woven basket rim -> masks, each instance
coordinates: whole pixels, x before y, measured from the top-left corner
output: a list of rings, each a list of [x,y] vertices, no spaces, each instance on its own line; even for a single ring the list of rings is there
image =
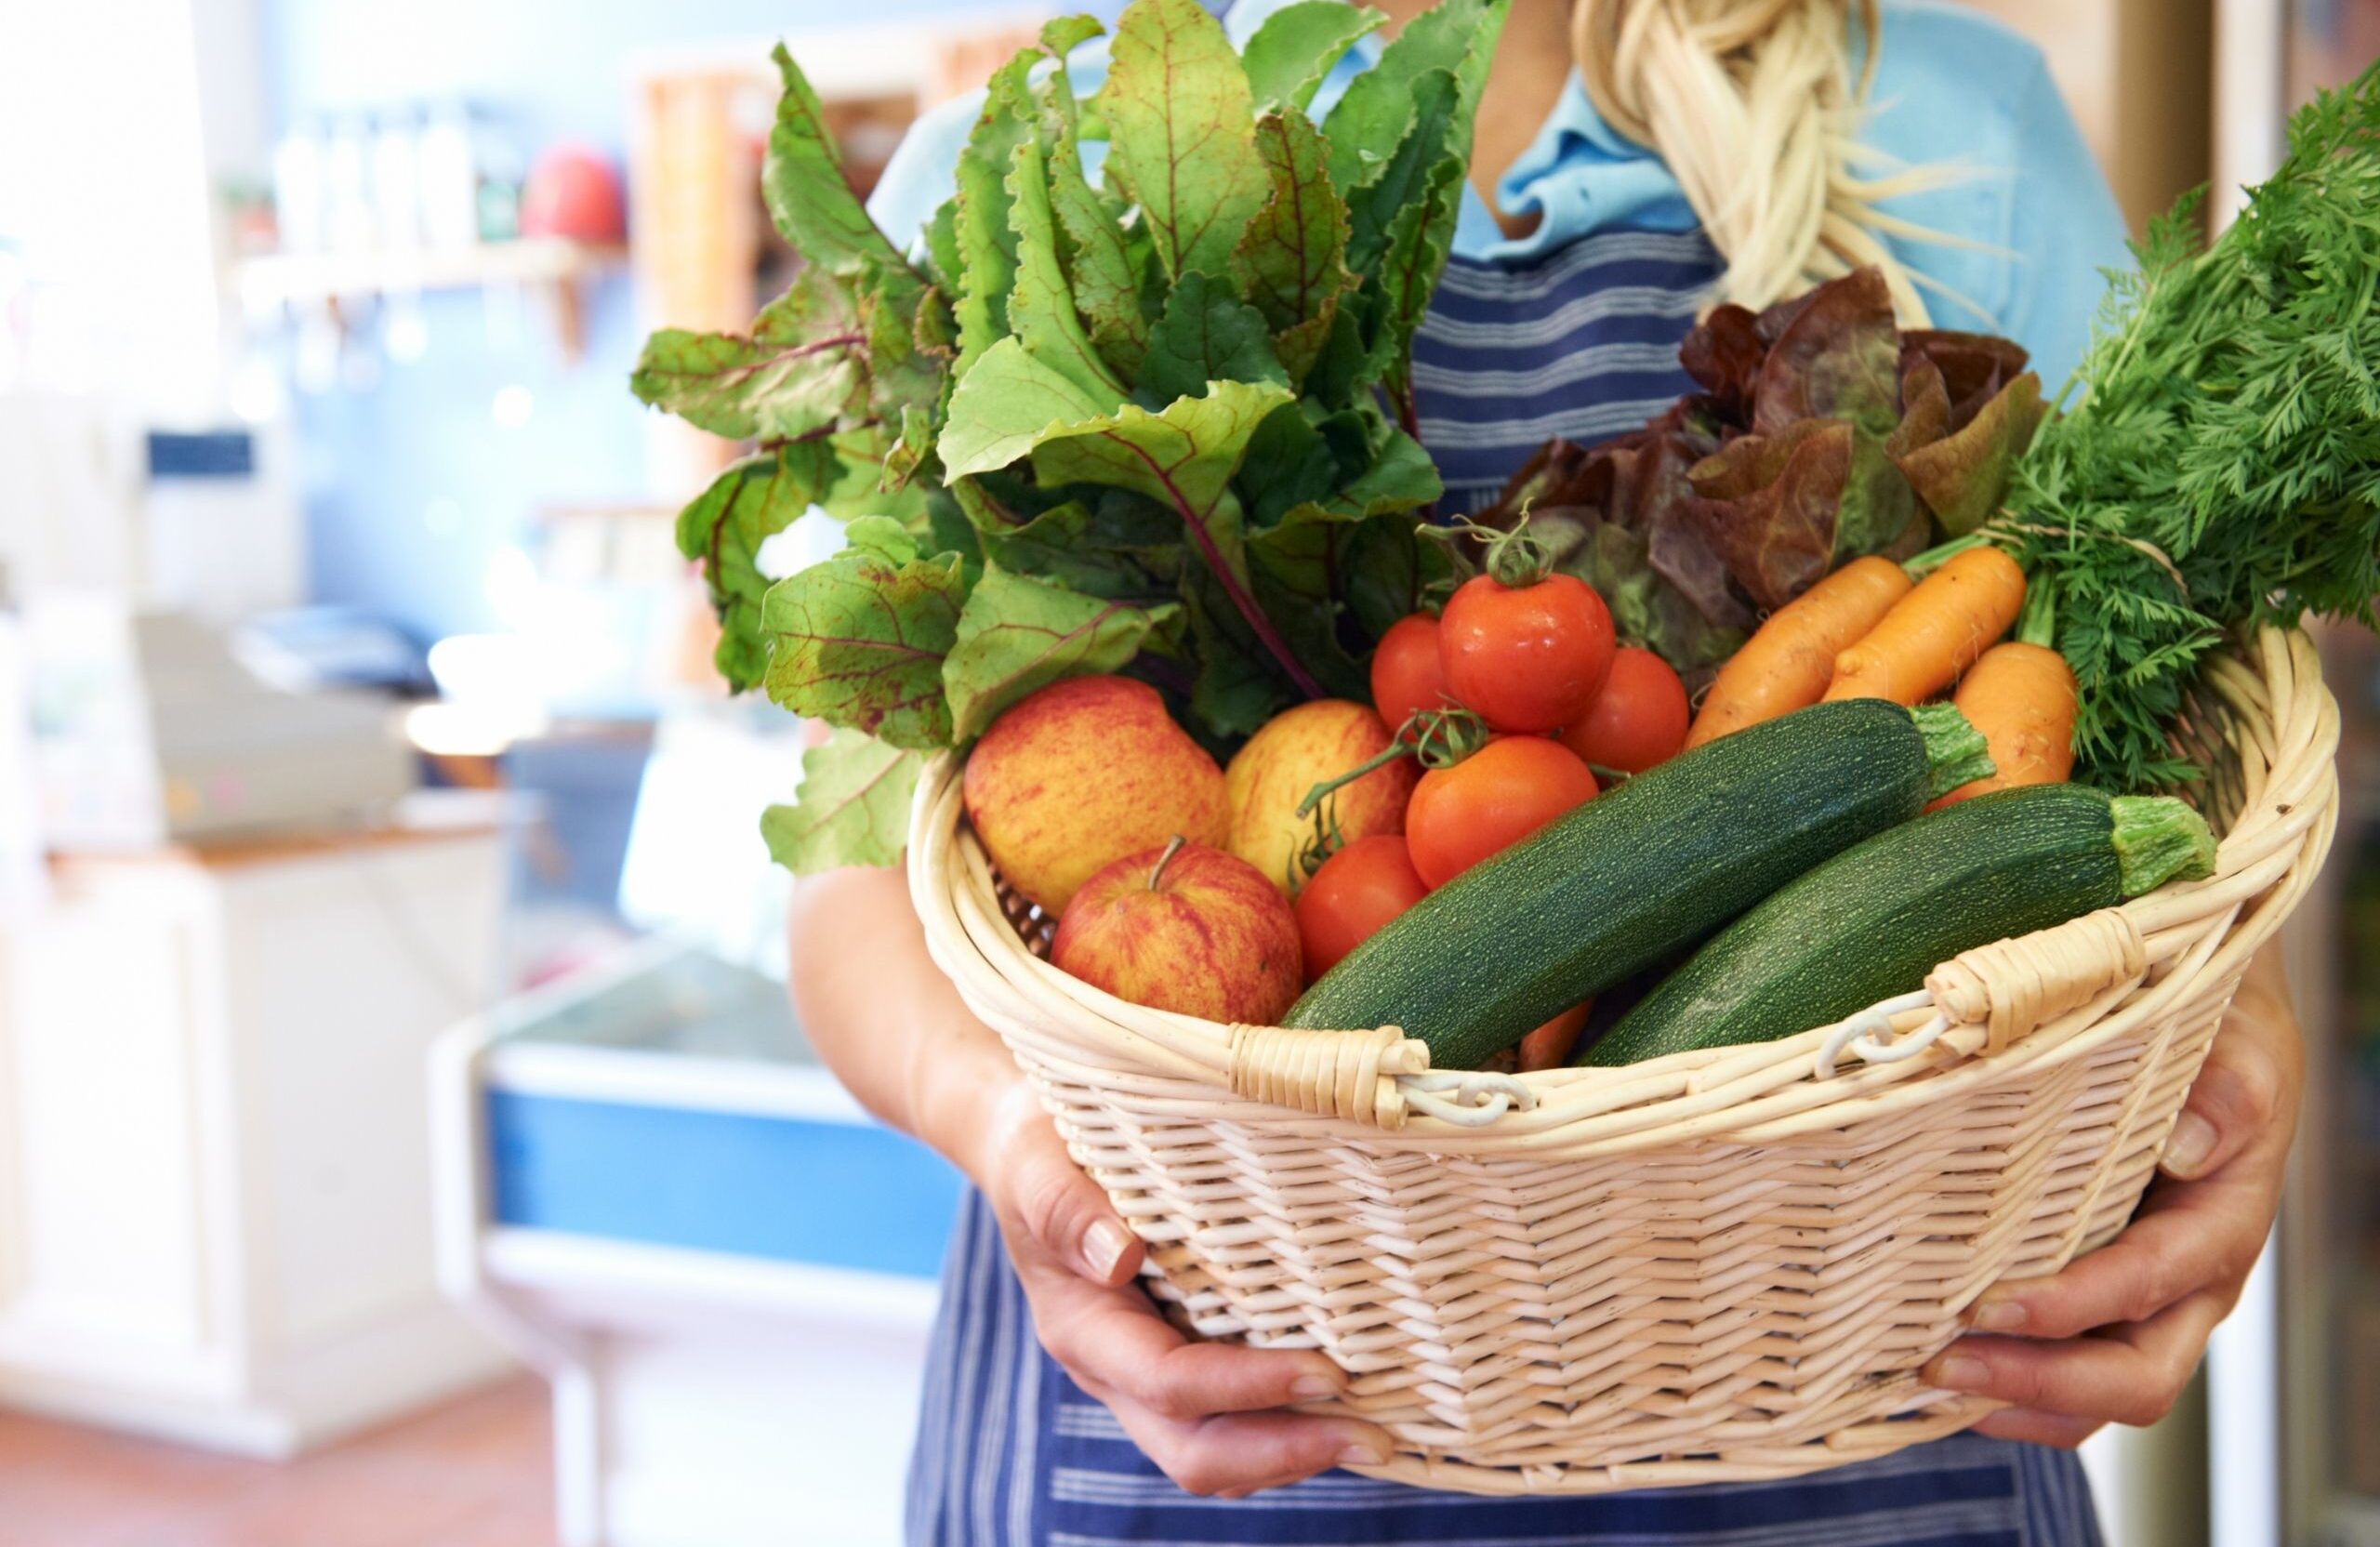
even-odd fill
[[[1494,1078],[1497,1090],[1524,1091],[1478,1127],[1405,1108],[1402,1096],[1427,1068],[1427,1050],[1382,1027],[1381,1115],[1323,1099],[1302,1107],[1259,1101],[1235,1090],[1235,1056],[1249,1030],[1130,1004],[1070,976],[1033,953],[1002,906],[997,875],[962,817],[958,754],[941,755],[919,780],[912,813],[908,879],[936,961],[968,996],[985,995],[1017,1011],[1002,1035],[1030,1040],[1036,1060],[1094,1085],[1192,1078],[1212,1088],[1212,1101],[1183,1116],[1263,1123],[1267,1130],[1437,1153],[1599,1155],[1715,1137],[1756,1144],[1950,1099],[2013,1068],[2079,1059],[2136,1022],[2150,1018],[2210,976],[2236,975],[2309,886],[2336,824],[2338,713],[2309,640],[2299,630],[2266,629],[2215,663],[2206,679],[2229,740],[2252,745],[2236,789],[2210,789],[2224,833],[2213,877],[2171,884],[2122,905],[2113,925],[2097,914],[2006,944],[2028,969],[2062,952],[2106,953],[2093,929],[2138,938],[2140,972],[2087,962],[2077,996],[2007,1037],[1978,1022],[1955,1022],[1920,1055],[1817,1074],[1819,1051],[1840,1027],[1818,1027],[1769,1043],[1674,1053],[1621,1067],[1568,1068]],[[1885,1018],[1906,1032],[1912,1011]]]

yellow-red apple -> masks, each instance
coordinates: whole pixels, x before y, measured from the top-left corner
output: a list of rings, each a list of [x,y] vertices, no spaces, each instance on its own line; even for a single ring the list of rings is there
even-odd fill
[[[1224,778],[1231,820],[1228,848],[1264,874],[1287,896],[1305,879],[1299,858],[1317,832],[1315,813],[1300,816],[1297,809],[1314,787],[1357,768],[1391,746],[1391,732],[1370,707],[1352,701],[1317,700],[1289,708],[1263,725],[1231,760]],[[1334,828],[1346,841],[1402,832],[1405,808],[1418,776],[1410,758],[1400,758],[1330,793],[1319,813],[1326,831]]]
[[[1223,775],[1214,760],[1170,719],[1157,690],[1142,682],[1111,675],[1065,680],[1037,691],[1001,714],[978,741],[963,772],[963,797],[969,818],[995,865],[1017,892],[1052,915],[1062,911],[1084,879],[1119,856],[1163,845],[1174,834],[1198,843],[1222,845],[1228,831]]]
[[[1252,866],[1217,848],[1176,841],[1116,861],[1083,883],[1062,915],[1051,950],[1055,965],[1088,983],[1136,1004],[1221,1021],[1274,1025],[1298,997],[1303,983],[1298,927],[1290,906]]]

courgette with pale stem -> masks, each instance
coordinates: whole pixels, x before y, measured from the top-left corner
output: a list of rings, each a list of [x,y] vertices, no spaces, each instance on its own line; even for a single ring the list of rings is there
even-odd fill
[[[1918,988],[1934,966],[1973,947],[2044,929],[2179,879],[2212,874],[2215,841],[2200,813],[2173,798],[2113,798],[2085,786],[2043,785],[1983,795],[1894,828],[1833,857],[1779,890],[1723,931],[1660,984],[1580,1057],[1580,1064],[1616,1066],[1679,1051],[1771,1040],[1839,1021],[1871,1004]]]
[[[1794,877],[1858,842],[1916,815],[1929,799],[1990,771],[1982,736],[1950,705],[1909,709],[1877,699],[1813,706],[1685,752],[1586,803],[1440,887],[1352,951],[1289,1010],[1289,1026],[1358,1030],[1392,1025],[1426,1042],[1437,1068],[1474,1068],[1561,1011],[1677,955]]]

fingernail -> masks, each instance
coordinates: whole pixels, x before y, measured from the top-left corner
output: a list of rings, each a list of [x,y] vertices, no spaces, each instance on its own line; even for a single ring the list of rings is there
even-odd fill
[[[1102,1219],[1093,1223],[1084,1236],[1083,1250],[1088,1267],[1094,1278],[1104,1279],[1111,1276],[1130,1245],[1131,1236],[1122,1225],[1112,1220]]]
[[[2185,1111],[2175,1123],[2162,1162],[2168,1172],[2185,1179],[2194,1176],[2213,1152],[2217,1137],[2215,1129],[2206,1118],[2194,1112]]]
[[[2028,1311],[2021,1302],[2014,1300],[1988,1299],[1977,1302],[1969,1320],[1975,1329],[1985,1332],[2010,1333],[2020,1331],[2028,1321]]]
[[[1320,1400],[1337,1395],[1341,1390],[1341,1383],[1332,1378],[1319,1374],[1308,1374],[1296,1378],[1290,1388],[1291,1395],[1297,1400]]]
[[[1358,1442],[1346,1447],[1338,1454],[1337,1462],[1342,1466],[1378,1466],[1385,1463],[1387,1457],[1386,1451],[1377,1445],[1369,1442]]]
[[[1950,1355],[1937,1360],[1928,1377],[1932,1384],[1946,1389],[1968,1391],[1979,1389],[1988,1382],[1990,1371],[1986,1362],[1973,1355]]]

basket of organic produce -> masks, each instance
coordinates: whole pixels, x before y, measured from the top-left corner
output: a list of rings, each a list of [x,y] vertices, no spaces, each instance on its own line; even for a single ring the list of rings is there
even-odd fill
[[[1384,1476],[1479,1492],[1574,1492],[1788,1474],[1887,1451],[1971,1424],[1983,1408],[1916,1378],[1994,1280],[2050,1272],[2114,1235],[2134,1209],[2244,965],[2310,884],[2333,833],[2337,715],[2299,621],[2311,613],[2370,620],[2380,548],[2380,93],[2370,81],[2306,110],[2284,165],[2211,245],[2186,206],[2144,243],[2078,378],[2052,403],[2006,339],[1898,327],[1882,279],[1857,270],[1768,311],[1712,310],[1680,352],[1696,390],[1639,430],[1596,446],[1548,445],[1491,508],[1455,520],[1415,434],[1409,339],[1448,251],[1496,5],[1454,0],[1408,27],[1316,123],[1305,109],[1360,19],[1297,6],[1236,56],[1195,0],[1139,0],[1119,21],[1104,86],[1079,99],[1064,61],[1098,27],[1066,20],[996,77],[946,205],[912,258],[867,222],[791,60],[763,179],[774,216],[806,264],[747,337],[657,335],[637,377],[646,399],[758,447],[685,511],[680,542],[707,566],[728,678],[837,728],[763,830],[794,869],[905,862],[933,957],[1036,1082],[1074,1154],[1149,1246],[1148,1289],[1202,1335],[1326,1351],[1355,1378],[1342,1406],[1397,1436]],[[772,582],[760,546],[813,506],[846,524],[838,556]]]

